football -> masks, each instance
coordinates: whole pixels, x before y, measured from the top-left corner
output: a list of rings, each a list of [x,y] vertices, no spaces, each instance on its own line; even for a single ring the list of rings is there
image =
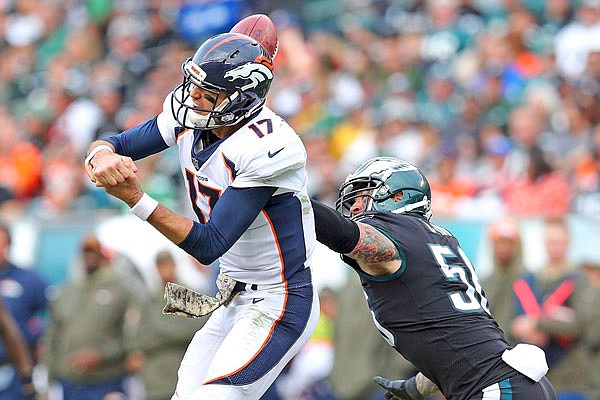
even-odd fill
[[[276,28],[272,21],[267,15],[261,14],[255,14],[244,18],[231,28],[230,32],[240,33],[252,37],[268,51],[273,59],[275,58],[278,48],[278,42]]]

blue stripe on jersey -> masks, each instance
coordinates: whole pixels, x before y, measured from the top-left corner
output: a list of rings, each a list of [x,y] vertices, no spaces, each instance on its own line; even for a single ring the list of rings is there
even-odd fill
[[[220,197],[212,211],[210,219],[205,225],[195,222],[187,237],[178,246],[205,265],[209,265],[222,255],[235,243],[251,224],[271,197],[277,188],[273,187],[238,188],[228,187]],[[230,217],[235,214],[235,218]]]
[[[271,198],[264,208],[265,213],[271,221],[274,232],[281,254],[283,265],[284,280],[288,280],[292,275],[303,268],[306,260],[306,252],[303,222],[302,208],[300,200],[291,193],[287,193]]]
[[[313,287],[309,284],[304,284],[300,286],[295,286],[294,281],[310,281],[310,276],[303,276],[310,273],[310,269],[306,268],[291,279],[288,285],[288,295],[285,303],[282,317],[275,324],[263,346],[250,362],[241,369],[232,374],[204,383],[209,384],[248,385],[260,379],[276,365],[299,338],[305,329],[310,317],[313,299]]]
[[[230,172],[230,174],[232,181],[235,180],[235,179],[237,175],[237,171],[235,165],[235,163],[228,158],[222,153],[223,159],[226,167],[227,167]]]
[[[501,395],[500,400],[513,400],[512,389],[509,378],[499,382],[499,384]]]
[[[135,160],[140,159],[167,149],[168,147],[160,133],[157,123],[157,116],[152,119],[118,134],[105,139],[115,147],[115,152],[121,155],[128,156]]]

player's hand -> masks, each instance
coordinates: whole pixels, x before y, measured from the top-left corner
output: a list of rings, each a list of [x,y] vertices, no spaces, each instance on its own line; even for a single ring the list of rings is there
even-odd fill
[[[393,381],[376,375],[373,379],[378,385],[386,389],[385,399],[390,400],[422,400],[425,398],[417,391],[416,382],[414,377],[407,380],[395,380]]]
[[[92,349],[84,349],[73,353],[69,356],[68,361],[72,369],[79,371],[87,371],[91,370],[95,368],[99,365],[102,360],[102,356],[100,352],[96,350]]]
[[[124,181],[114,185],[106,186],[104,188],[107,193],[121,200],[126,203],[130,207],[132,207],[139,201],[143,194],[137,174],[133,173],[126,179]]]
[[[137,171],[137,167],[131,158],[107,151],[99,151],[85,167],[87,174],[91,181],[99,187],[113,186],[124,181]]]
[[[511,326],[511,333],[514,337],[527,343],[534,344],[543,347],[548,343],[549,339],[547,334],[537,328],[537,321],[529,317],[522,315],[513,319]]]

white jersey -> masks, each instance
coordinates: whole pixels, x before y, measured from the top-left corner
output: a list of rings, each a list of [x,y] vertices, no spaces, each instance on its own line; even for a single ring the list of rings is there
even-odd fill
[[[156,121],[166,145],[178,147],[181,169],[198,222],[205,223],[210,219],[211,211],[222,194],[228,187],[245,188],[270,186],[278,188],[271,199],[258,215],[251,225],[228,251],[220,257],[220,270],[238,281],[254,284],[270,284],[283,282],[300,269],[310,266],[312,254],[316,239],[312,208],[306,189],[306,151],[298,135],[283,119],[265,106],[260,113],[228,137],[204,148],[199,138],[201,130],[183,129],[171,115],[169,96],[165,102],[165,108]]]

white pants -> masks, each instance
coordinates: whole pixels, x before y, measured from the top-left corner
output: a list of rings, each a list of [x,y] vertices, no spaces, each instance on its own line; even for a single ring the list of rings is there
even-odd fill
[[[266,287],[259,287],[255,290],[248,288],[237,295],[228,307],[221,307],[214,312],[202,329],[195,334],[182,360],[178,373],[178,383],[172,400],[238,400],[259,399],[267,390],[286,365],[301,349],[311,336],[316,326],[319,316],[319,303],[317,294],[313,286],[306,282],[294,284],[294,282]]]

